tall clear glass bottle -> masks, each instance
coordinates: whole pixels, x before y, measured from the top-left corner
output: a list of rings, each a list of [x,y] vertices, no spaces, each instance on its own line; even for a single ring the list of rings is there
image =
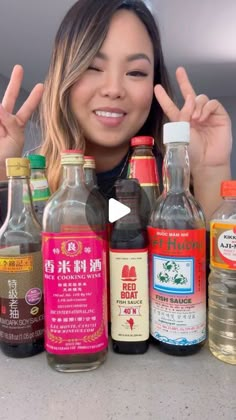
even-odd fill
[[[119,201],[130,209],[130,213],[117,220],[112,231],[110,245],[110,277],[111,299],[111,333],[113,348],[114,352],[128,354],[140,354],[146,352],[148,348],[149,332],[149,304],[148,281],[148,250],[147,231],[142,227],[139,211],[140,191],[141,189],[137,179],[123,179],[116,181],[116,196]]]
[[[8,193],[8,206],[6,219],[0,230],[0,271],[1,275],[0,284],[1,308],[0,338],[2,351],[8,356],[21,358],[34,355],[44,350],[44,324],[42,278],[41,237],[41,227],[34,212],[30,188],[30,164],[28,159],[24,158],[8,158],[6,162],[7,177],[9,178]]]
[[[141,192],[141,196],[140,211],[141,220],[145,227],[148,225],[150,216],[156,202],[156,201],[160,194],[159,182],[159,178],[156,161],[155,157],[153,153],[154,139],[153,137],[145,136],[139,136],[131,138],[131,146],[133,150],[132,154],[130,158],[128,172],[128,177],[138,179],[139,182],[142,188]]]
[[[192,354],[200,349],[205,340],[206,334],[206,279],[205,270],[206,258],[205,219],[199,205],[189,191],[190,177],[189,157],[187,148],[190,137],[190,125],[186,122],[177,122],[164,124],[164,142],[166,149],[163,166],[163,173],[164,191],[157,201],[151,216],[150,224],[148,228],[150,248],[150,325],[153,341],[159,344],[159,348],[166,353],[178,355]]]
[[[209,285],[209,312],[208,320],[209,342],[209,347],[214,356],[223,361],[231,364],[236,365],[236,180],[232,181],[223,181],[221,185],[221,194],[223,201],[221,205],[211,217],[210,230],[210,243],[211,247]]]
[[[84,182],[84,172],[83,168],[84,160],[82,152],[78,150],[66,150],[61,155],[61,162],[63,169],[62,183],[57,192],[53,194],[45,208],[43,219],[43,250],[44,272],[45,302],[45,343],[49,365],[56,370],[63,372],[75,372],[95,369],[103,363],[106,357],[108,345],[107,318],[106,257],[107,242],[106,244],[105,219],[101,204],[95,197],[87,198],[91,195]]]
[[[46,160],[45,156],[41,155],[32,154],[27,156],[30,161],[31,173],[30,183],[32,194],[33,203],[34,207],[38,220],[42,223],[43,212],[46,204],[50,196],[50,191],[47,179],[46,172]]]

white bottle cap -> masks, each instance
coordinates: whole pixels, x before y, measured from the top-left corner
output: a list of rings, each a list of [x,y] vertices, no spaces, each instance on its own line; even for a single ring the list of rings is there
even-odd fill
[[[163,142],[164,144],[171,143],[189,143],[190,139],[190,123],[181,121],[179,122],[172,122],[164,124],[163,138]]]

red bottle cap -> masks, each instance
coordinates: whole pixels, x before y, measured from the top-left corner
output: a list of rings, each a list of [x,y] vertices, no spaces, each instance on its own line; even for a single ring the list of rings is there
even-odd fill
[[[140,145],[153,146],[154,144],[154,138],[149,136],[136,136],[138,137],[133,137],[131,140],[131,146],[142,146]]]
[[[224,197],[236,197],[236,180],[229,180],[227,181],[222,181],[221,186],[221,196]]]

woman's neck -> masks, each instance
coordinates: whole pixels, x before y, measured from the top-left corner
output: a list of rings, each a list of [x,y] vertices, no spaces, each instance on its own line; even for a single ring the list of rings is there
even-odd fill
[[[126,144],[117,148],[113,148],[103,147],[99,145],[95,145],[87,142],[86,145],[86,149],[85,154],[88,155],[94,156],[96,164],[96,172],[105,172],[111,170],[117,166],[122,160],[128,152],[129,148],[129,144]]]

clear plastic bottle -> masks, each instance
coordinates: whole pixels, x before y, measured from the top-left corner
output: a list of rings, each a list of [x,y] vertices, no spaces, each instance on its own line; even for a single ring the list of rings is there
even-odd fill
[[[43,215],[43,248],[45,303],[45,344],[49,365],[56,370],[63,372],[75,372],[95,369],[103,363],[106,357],[108,345],[107,319],[106,256],[107,242],[106,244],[105,219],[101,203],[94,197],[87,198],[91,195],[84,182],[84,172],[83,168],[84,160],[82,152],[78,150],[68,150],[61,153],[61,163],[63,167],[63,176],[61,185],[49,200]]]
[[[156,202],[156,201],[160,194],[159,183],[159,179],[156,160],[153,151],[154,141],[153,137],[145,136],[139,136],[131,138],[131,147],[134,149],[130,158],[128,172],[128,178],[134,178],[138,180],[142,188],[141,192],[142,192],[140,208],[141,221],[147,226],[152,211]]]
[[[223,181],[221,185],[221,194],[223,201],[221,205],[212,216],[210,226],[210,243],[211,247],[210,264],[209,287],[208,291],[209,295],[209,314],[208,318],[209,340],[209,347],[214,356],[223,361],[232,364],[236,365],[236,181]]]
[[[188,122],[177,122],[164,124],[164,142],[166,149],[163,165],[163,173],[164,191],[157,201],[151,216],[150,224],[148,228],[150,248],[150,324],[153,341],[159,344],[160,350],[170,354],[179,355],[192,354],[200,349],[205,340],[206,334],[206,277],[205,273],[206,255],[205,220],[199,205],[189,191],[190,173],[188,152],[187,148],[190,136],[190,127]]]
[[[6,160],[6,169],[9,180],[8,191],[8,204],[7,215],[4,223],[0,230],[0,269],[1,277],[0,281],[1,309],[0,337],[2,351],[8,356],[20,358],[34,355],[44,350],[44,324],[43,301],[42,278],[41,235],[41,227],[37,219],[33,208],[30,187],[30,164],[28,159],[24,158],[10,158]]]
[[[30,161],[31,171],[30,185],[31,187],[33,203],[34,207],[38,220],[42,223],[43,212],[46,204],[50,196],[50,191],[47,179],[46,172],[46,160],[45,156],[41,155],[32,154],[27,156]]]
[[[110,250],[110,277],[111,299],[111,333],[113,349],[116,353],[135,354],[140,354],[146,352],[148,348],[149,332],[149,304],[148,281],[148,243],[146,230],[142,228],[139,212],[140,186],[137,180],[133,179],[123,179],[116,181],[115,185],[116,189],[116,196],[119,201],[131,209],[130,213],[116,221],[111,235]]]

